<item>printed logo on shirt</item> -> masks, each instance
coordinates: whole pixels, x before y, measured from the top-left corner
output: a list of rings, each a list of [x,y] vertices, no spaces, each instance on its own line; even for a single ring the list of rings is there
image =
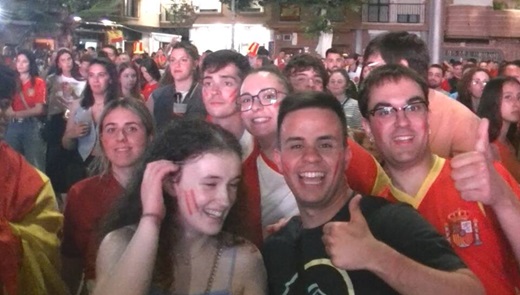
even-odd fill
[[[306,282],[304,286],[305,294],[314,295],[347,294],[355,294],[352,281],[347,272],[347,271],[334,267],[329,259],[321,258],[323,259],[316,259],[309,262],[304,265],[304,270],[305,272],[304,277],[311,278],[312,281]],[[297,272],[289,281],[285,283],[285,289],[282,295],[303,295],[301,294],[297,294],[297,285],[299,278]]]
[[[465,248],[473,245],[477,246],[482,244],[480,237],[479,227],[477,218],[471,219],[471,215],[469,211],[458,209],[457,211],[453,212],[447,216],[447,221],[445,224],[445,234],[448,241],[457,246],[461,248]]]
[[[28,96],[34,96],[35,94],[35,89],[33,88],[29,88],[27,91]]]

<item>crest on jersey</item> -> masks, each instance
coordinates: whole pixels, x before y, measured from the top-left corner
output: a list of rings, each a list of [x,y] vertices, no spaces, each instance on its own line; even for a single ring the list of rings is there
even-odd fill
[[[478,219],[471,219],[470,213],[465,210],[458,209],[458,210],[448,215],[445,225],[445,233],[446,237],[452,244],[457,246],[461,248],[465,248],[474,245],[478,245],[482,244],[480,237],[478,223]]]

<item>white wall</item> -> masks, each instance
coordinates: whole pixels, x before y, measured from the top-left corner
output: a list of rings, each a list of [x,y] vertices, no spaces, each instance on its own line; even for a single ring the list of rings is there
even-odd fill
[[[453,0],[453,5],[463,5],[482,6],[491,6],[493,5],[493,1],[491,0]],[[441,1],[439,0],[432,0],[435,1]]]

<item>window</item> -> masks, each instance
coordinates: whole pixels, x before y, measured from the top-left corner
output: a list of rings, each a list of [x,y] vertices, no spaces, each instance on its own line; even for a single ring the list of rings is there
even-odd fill
[[[398,14],[397,17],[397,22],[400,23],[419,23],[420,18],[418,14]]]
[[[196,13],[200,13],[202,14],[207,13],[211,14],[212,13],[221,13],[222,11],[222,3],[218,0],[192,0],[192,4],[194,7]]]
[[[129,17],[139,17],[139,13],[138,15],[139,10],[138,8],[139,4],[139,0],[124,0],[124,16]]]
[[[368,4],[368,12],[367,10],[368,16],[367,21],[370,22],[389,22],[389,0],[369,0],[367,6]]]
[[[264,7],[258,3],[260,1],[252,1],[250,6],[239,10],[240,13],[263,13],[264,11]]]

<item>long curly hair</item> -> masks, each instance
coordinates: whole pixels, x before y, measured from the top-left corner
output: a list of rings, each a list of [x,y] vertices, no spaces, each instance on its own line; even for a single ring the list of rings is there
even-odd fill
[[[180,119],[170,123],[153,142],[145,154],[134,174],[126,193],[119,199],[112,212],[108,214],[102,229],[102,237],[113,231],[126,226],[137,224],[141,218],[142,212],[141,196],[140,192],[144,173],[148,163],[163,159],[175,162],[182,162],[209,153],[231,152],[241,158],[242,154],[241,147],[237,139],[230,133],[219,126],[201,120],[189,119]],[[159,243],[157,257],[162,258],[156,260],[153,272],[152,285],[168,291],[174,282],[174,275],[173,252],[174,246],[179,239],[178,205],[170,195],[163,191],[163,197],[166,210],[166,215],[162,222],[159,237]],[[240,239],[233,236],[232,240],[228,240],[225,245],[240,243]]]

